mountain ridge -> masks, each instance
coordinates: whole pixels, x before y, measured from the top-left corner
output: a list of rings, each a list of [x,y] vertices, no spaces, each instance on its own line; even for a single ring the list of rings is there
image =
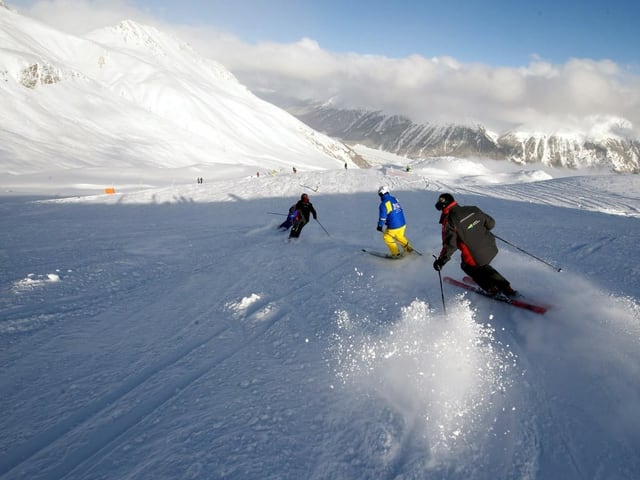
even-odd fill
[[[348,144],[359,144],[415,159],[446,156],[460,157],[482,157],[497,160],[506,160],[521,164],[540,163],[546,166],[567,168],[604,167],[620,173],[640,173],[640,141],[633,133],[632,126],[627,120],[609,116],[593,116],[591,129],[587,131],[567,127],[546,131],[542,129],[530,130],[523,128],[499,134],[490,131],[481,124],[417,124],[406,116],[362,109],[342,109],[326,103],[286,99],[270,94],[263,94],[263,98],[282,107],[313,128]]]

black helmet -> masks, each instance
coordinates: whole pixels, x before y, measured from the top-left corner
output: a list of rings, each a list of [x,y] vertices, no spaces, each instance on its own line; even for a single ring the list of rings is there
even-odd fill
[[[308,202],[309,200],[309,198],[307,194],[305,193],[304,192],[301,196],[301,200],[305,202]]]
[[[435,205],[435,208],[440,211],[442,210],[455,201],[454,197],[452,195],[448,193],[444,193],[439,196],[438,200]]]

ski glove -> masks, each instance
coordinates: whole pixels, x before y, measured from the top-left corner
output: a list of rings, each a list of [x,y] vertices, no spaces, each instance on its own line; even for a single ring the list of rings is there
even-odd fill
[[[438,258],[434,261],[433,266],[434,270],[439,271],[440,271],[445,264],[446,262],[445,260],[441,258]]]
[[[383,227],[378,225],[377,227],[377,231],[381,232],[383,231]]]

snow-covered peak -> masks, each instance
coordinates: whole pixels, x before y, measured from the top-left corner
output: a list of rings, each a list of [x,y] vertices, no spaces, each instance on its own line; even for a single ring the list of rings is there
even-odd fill
[[[574,118],[567,119],[561,123],[557,121],[538,122],[534,124],[522,125],[509,133],[518,139],[559,137],[581,141],[592,141],[601,142],[613,138],[620,140],[638,140],[634,132],[632,123],[624,118],[608,115],[592,115],[579,120]]]
[[[612,116],[594,116],[589,118],[593,120],[593,122],[588,131],[588,136],[593,139],[600,140],[605,140],[610,138],[625,139],[634,138],[639,141],[640,139],[634,132],[633,123],[623,118]]]
[[[200,73],[205,73],[218,80],[225,80],[237,85],[238,87],[239,83],[234,75],[219,63],[203,57],[194,50],[191,45],[163,32],[152,26],[140,24],[132,20],[124,20],[115,26],[99,29],[87,35],[86,38],[113,49],[119,50],[123,49],[128,51],[132,54],[142,55],[143,59],[148,56],[155,56],[155,61],[162,64],[166,68],[177,71],[192,70],[197,66]]]
[[[158,29],[152,26],[140,24],[132,20],[125,20],[116,25],[100,29],[91,33],[86,37],[110,45],[142,50],[146,52],[153,52],[154,54],[166,56],[184,49],[191,49],[187,44],[159,31]]]
[[[238,175],[254,174],[258,171],[291,171],[294,164],[299,171],[340,168],[358,157],[348,147],[307,127],[289,114],[254,95],[221,65],[200,55],[187,44],[153,27],[126,20],[113,27],[98,30],[84,38],[66,34],[15,13],[0,14],[0,78],[6,80],[0,83],[0,130],[6,133],[0,148],[0,172],[15,175],[38,172],[51,167],[49,158],[62,159],[54,168],[78,168],[87,173],[90,167],[112,169],[116,178],[128,168],[186,168],[205,173],[231,164]],[[190,181],[193,170],[176,174]]]

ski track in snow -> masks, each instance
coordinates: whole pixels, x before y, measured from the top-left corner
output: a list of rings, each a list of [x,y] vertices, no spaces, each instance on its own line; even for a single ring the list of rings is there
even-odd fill
[[[563,207],[600,212],[609,214],[640,218],[640,210],[638,206],[640,199],[636,196],[630,196],[626,193],[625,185],[630,181],[626,177],[624,182],[614,183],[615,187],[614,191],[607,191],[605,195],[600,194],[594,197],[593,194],[595,185],[590,184],[589,179],[558,179],[541,183],[534,189],[526,190],[516,186],[494,186],[476,192],[484,195],[489,194],[504,199],[510,199],[538,204],[559,205]]]

